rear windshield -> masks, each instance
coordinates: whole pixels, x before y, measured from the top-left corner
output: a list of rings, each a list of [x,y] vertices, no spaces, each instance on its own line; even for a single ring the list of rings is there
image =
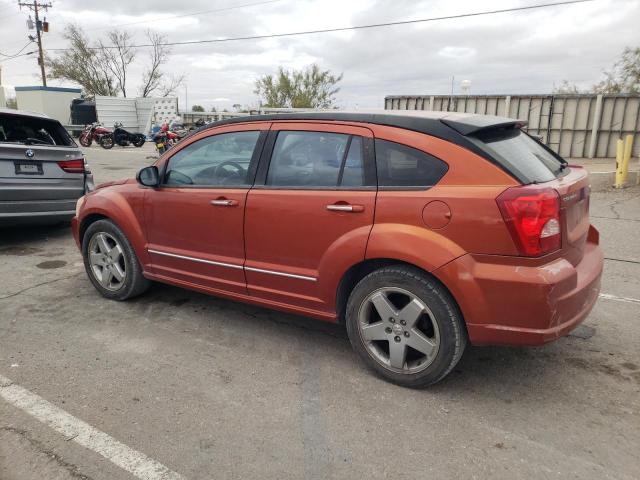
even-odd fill
[[[0,114],[0,143],[13,143],[31,145],[77,146],[63,126],[57,121],[52,119],[8,114]]]
[[[475,134],[475,138],[481,142],[483,148],[504,168],[525,183],[541,183],[553,180],[560,176],[565,167],[566,163],[550,151],[542,144],[518,128],[509,128],[505,129],[492,129]]]

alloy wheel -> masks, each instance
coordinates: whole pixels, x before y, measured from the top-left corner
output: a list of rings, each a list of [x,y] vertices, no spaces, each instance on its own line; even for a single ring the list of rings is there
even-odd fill
[[[361,304],[358,314],[358,331],[369,355],[382,366],[397,373],[417,373],[429,367],[435,359],[440,345],[440,335],[438,326],[433,313],[421,299],[407,290],[394,287],[385,287],[376,290],[367,296]]]
[[[90,239],[88,250],[89,262],[93,276],[100,284],[104,288],[111,291],[116,291],[123,287],[127,275],[125,259],[122,248],[116,239],[106,232],[98,232]]]

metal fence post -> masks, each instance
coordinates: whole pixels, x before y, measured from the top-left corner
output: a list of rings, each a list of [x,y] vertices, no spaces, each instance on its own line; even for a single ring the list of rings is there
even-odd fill
[[[597,145],[597,139],[601,118],[603,100],[603,96],[604,95],[600,94],[597,96],[595,109],[592,126],[590,142],[588,156],[591,159],[595,157]]]

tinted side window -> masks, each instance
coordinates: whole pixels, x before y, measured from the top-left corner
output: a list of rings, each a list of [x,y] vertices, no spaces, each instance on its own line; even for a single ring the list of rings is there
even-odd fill
[[[448,164],[422,151],[397,143],[376,139],[375,148],[378,183],[379,187],[427,187],[435,185],[444,175],[448,169]]]
[[[195,142],[180,151],[170,158],[163,184],[173,186],[189,185],[200,186],[248,186],[250,181],[248,177],[249,167],[254,149],[260,135],[260,131],[247,131],[220,134],[208,137]]]
[[[296,187],[336,188],[341,186],[352,187],[362,186],[364,182],[363,147],[361,138],[344,134],[321,132],[297,131],[280,131],[275,143],[267,176],[266,184],[271,186]]]

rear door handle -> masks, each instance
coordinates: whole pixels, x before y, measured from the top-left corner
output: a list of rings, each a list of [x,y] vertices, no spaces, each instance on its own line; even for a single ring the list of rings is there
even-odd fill
[[[350,212],[354,213],[363,212],[364,210],[364,205],[338,204],[331,204],[326,206],[326,209],[330,211]]]
[[[216,200],[211,200],[211,205],[216,206],[235,206],[239,205],[237,200],[227,199],[214,199]]]

